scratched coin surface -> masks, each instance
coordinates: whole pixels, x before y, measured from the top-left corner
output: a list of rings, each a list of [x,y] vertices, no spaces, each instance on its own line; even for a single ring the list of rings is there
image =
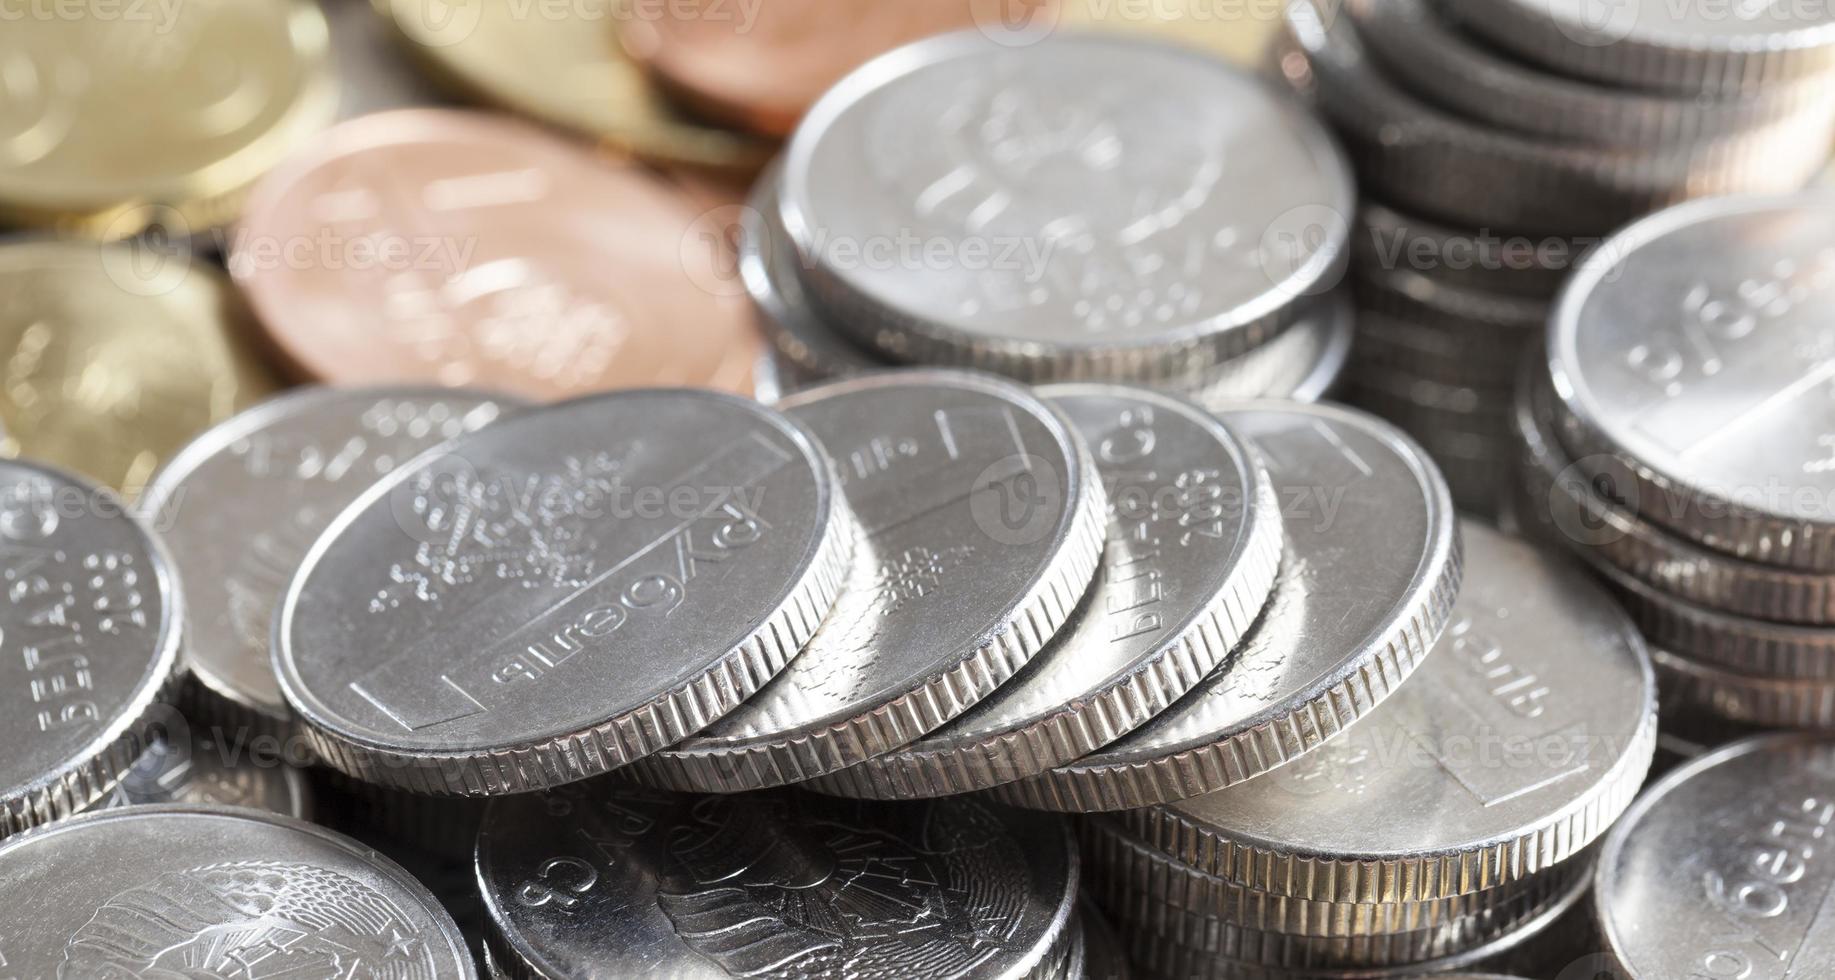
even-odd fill
[[[286,734],[291,718],[273,670],[269,642],[274,611],[290,577],[323,529],[368,487],[427,448],[490,423],[516,404],[495,396],[461,390],[397,388],[313,388],[267,401],[209,430],[172,458],[138,501],[138,508],[170,545],[185,588],[187,627],[185,659],[198,696],[191,721],[204,726],[226,726],[241,734]]]
[[[1294,299],[1329,289],[1343,268],[1354,199],[1347,165],[1318,122],[1253,76],[1189,49],[1130,38],[1066,33],[1016,49],[969,31],[926,40],[880,57],[838,84],[811,112],[786,149],[779,217],[803,259],[810,297],[832,323],[897,359],[976,366],[1031,380],[1103,378],[1154,381],[1198,373],[1267,339],[1296,317]]]
[[[1835,351],[1835,193],[1819,191],[1790,197],[1710,199],[1661,212],[1624,230],[1576,272],[1551,321],[1548,358],[1569,451],[1595,475],[1620,471],[1633,485],[1605,491],[1628,501],[1644,516],[1712,548],[1760,562],[1835,571]]]
[[[677,189],[641,167],[609,164],[555,135],[508,118],[461,110],[411,109],[360,117],[327,131],[264,180],[253,194],[228,263],[278,348],[302,374],[328,382],[473,384],[544,400],[610,388],[673,384],[747,390],[758,350],[744,300],[727,292],[725,243],[700,231],[700,209]]]
[[[65,242],[22,240],[0,246],[0,413],[0,456],[29,458],[73,470],[135,497],[164,460],[198,433],[272,391],[274,381],[239,339],[247,327],[247,314],[228,279],[200,262],[185,262],[125,245],[101,247]]]
[[[1451,622],[1419,672],[1364,720],[1304,759],[1244,785],[1123,816],[1140,838],[1209,873],[1268,891],[1322,901],[1431,901],[1515,882],[1566,860],[1603,834],[1629,803],[1648,771],[1656,736],[1656,684],[1642,640],[1612,597],[1565,560],[1467,520],[1464,526],[1466,573]]]
[[[773,980],[821,980],[863,977],[927,977],[984,980],[1047,980],[1061,974],[1072,943],[1078,874],[1075,847],[1062,823],[969,798],[892,804],[837,800],[794,791],[699,798],[600,782],[493,802],[478,844],[477,873],[487,911],[493,959],[512,976],[548,980],[615,980],[644,974],[691,980],[757,977]]]
[[[4,709],[0,711],[0,743],[9,747],[0,760],[0,837],[80,811],[108,792],[150,741],[147,734],[160,720],[177,676],[182,617],[177,586],[164,551],[111,491],[33,464],[5,460],[0,465],[0,631],[6,642],[0,664]]]
[[[1266,603],[1280,560],[1283,532],[1273,486],[1259,460],[1235,433],[1195,404],[1135,387],[1090,383],[1039,388],[1039,394],[1069,416],[1093,452],[1110,503],[1104,556],[1088,595],[1052,642],[1018,674],[958,719],[902,748],[816,781],[813,788],[846,796],[891,799],[951,795],[1010,782],[1079,758],[1151,719],[1197,683],[1235,647]]]
[[[307,0],[187,0],[181,3],[27,5],[15,10],[0,35],[0,216],[10,223],[54,224],[108,237],[132,236],[166,207],[175,208],[191,227],[220,224],[233,217],[233,198],[307,135],[331,120],[337,100],[329,62],[326,22],[317,5]]]
[[[595,775],[679,740],[725,714],[785,666],[832,606],[853,556],[854,528],[828,458],[803,425],[738,396],[683,389],[651,389],[594,396],[520,414],[456,439],[374,484],[335,520],[314,546],[287,588],[274,628],[282,694],[307,725],[314,749],[331,765],[359,779],[426,793],[472,796],[524,791]]]
[[[248,810],[175,804],[117,809],[83,816],[0,845],[0,899],[9,907],[7,932],[0,936],[0,953],[9,969],[24,977],[248,977],[389,978],[393,980],[476,980],[476,967],[452,919],[429,892],[393,862],[347,838],[290,818]]]
[[[110,808],[164,804],[220,805],[259,809],[306,820],[311,812],[311,792],[302,770],[251,756],[245,744],[208,742],[187,738],[180,744],[162,738],[150,745],[100,806]]]
[[[1826,852],[1835,814],[1828,787],[1835,781],[1835,741],[1811,735],[1774,735],[1739,742],[1689,762],[1652,787],[1612,832],[1601,854],[1595,882],[1599,921],[1607,948],[1627,976],[1639,977],[1736,975],[1761,980],[1829,975],[1835,968],[1835,926],[1827,918],[1827,897],[1835,882],[1835,868]]]
[[[1105,496],[1094,458],[1070,419],[1018,385],[979,374],[918,370],[871,375],[810,389],[779,402],[782,408],[809,427],[836,458],[849,504],[863,532],[852,577],[828,622],[790,668],[744,705],[693,738],[639,762],[634,769],[644,780],[679,789],[724,793],[801,781],[848,767],[902,746],[961,715],[1022,669],[1069,619],[1095,573],[1103,548]]]
[[[742,173],[756,172],[772,154],[771,143],[702,121],[678,110],[616,41],[621,28],[641,18],[659,16],[659,7],[651,0],[568,0],[564,3],[513,0],[371,0],[389,19],[413,59],[450,87],[470,97],[607,144],[610,149],[660,163],[694,165]],[[727,7],[737,15],[758,5],[734,2]]]
[[[1126,809],[1203,793],[1257,776],[1312,751],[1382,701],[1415,669],[1446,622],[1460,575],[1459,534],[1447,488],[1422,451],[1397,430],[1372,416],[1336,407],[1266,402],[1240,404],[1222,414],[1226,422],[1260,449],[1272,481],[1287,537],[1280,574],[1257,624],[1223,663],[1182,699],[1130,734],[1074,762],[993,791],[1010,802],[1057,810],[1084,811]]]

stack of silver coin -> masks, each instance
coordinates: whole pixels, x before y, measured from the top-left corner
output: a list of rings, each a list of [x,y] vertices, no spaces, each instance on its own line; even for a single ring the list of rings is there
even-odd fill
[[[1835,346],[1835,193],[1819,190],[1789,196],[1712,199],[1675,207],[1633,225],[1577,271],[1550,324],[1546,357],[1528,368],[1515,413],[1525,465],[1517,516],[1523,526],[1583,553],[1618,592],[1649,638],[1664,688],[1665,731],[1702,746],[1749,728],[1835,728],[1835,463],[1831,463],[1835,408],[1829,397]]]
[[[1341,285],[1355,198],[1349,167],[1324,129],[1287,94],[1214,58],[1169,44],[1073,33],[1042,37],[967,32],[925,40],[883,56],[841,82],[813,109],[756,190],[742,222],[741,277],[772,345],[780,390],[894,365],[955,366],[991,371],[1028,382],[1103,380],[1143,383],[1178,391],[1207,402],[1269,396],[1314,401],[1330,390],[1345,365],[1352,339],[1351,300]]]
[[[1494,514],[1506,495],[1513,452],[1508,420],[1516,367],[1533,347],[1564,274],[1621,226],[1659,208],[1704,195],[1797,190],[1825,167],[1835,123],[1835,20],[1826,4],[1683,4],[1529,0],[1294,0],[1273,70],[1313,101],[1347,147],[1367,197],[1357,222],[1353,276],[1359,307],[1349,397],[1414,433],[1442,465],[1462,507]]]

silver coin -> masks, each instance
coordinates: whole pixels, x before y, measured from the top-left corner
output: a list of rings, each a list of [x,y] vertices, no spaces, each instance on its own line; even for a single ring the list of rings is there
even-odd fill
[[[1596,571],[1603,576],[1633,617],[1652,646],[1733,672],[1779,679],[1835,681],[1835,629],[1774,623],[1727,614],[1672,596],[1606,563],[1593,562]]]
[[[730,792],[796,782],[844,769],[909,743],[962,714],[1018,672],[1068,620],[1095,573],[1103,548],[1105,498],[1093,456],[1067,417],[1019,386],[982,374],[912,370],[839,381],[794,395],[780,404],[836,454],[848,500],[864,531],[854,574],[829,621],[787,671],[730,715],[688,740],[640,762],[633,770],[644,780],[677,789]]]
[[[1835,928],[1826,915],[1826,897],[1835,881],[1835,867],[1822,858],[1835,814],[1829,791],[1835,784],[1835,742],[1812,736],[1784,735],[1746,740],[1692,761],[1654,785],[1611,833],[1601,854],[1595,883],[1597,910],[1608,950],[1631,977],[1743,976],[1756,980],[1827,975],[1835,966],[1828,951]]]
[[[334,767],[363,780],[417,792],[473,796],[522,791],[595,775],[681,739],[728,712],[785,667],[831,608],[849,568],[855,534],[830,461],[804,426],[746,399],[696,389],[653,389],[602,394],[523,413],[458,439],[389,474],[340,514],[312,549],[288,587],[275,623],[275,658],[283,694],[304,721],[314,750]]]
[[[1099,910],[1085,900],[1079,909],[1079,917],[1083,927],[1085,955],[1084,968],[1081,973],[1066,972],[1066,980],[1128,980],[1131,973],[1125,951],[1113,928]]]
[[[1600,477],[1573,463],[1555,430],[1555,413],[1545,371],[1533,364],[1525,364],[1525,382],[1520,386],[1512,424],[1522,452],[1522,497],[1516,513],[1525,531],[1608,563],[1665,592],[1694,603],[1747,618],[1822,626],[1835,624],[1835,575],[1764,565],[1708,549],[1647,522],[1600,491]]]
[[[187,714],[203,728],[220,728],[219,741],[241,742],[251,735],[288,733],[292,720],[276,679],[269,648],[274,611],[289,579],[323,529],[370,485],[427,448],[490,423],[517,401],[456,390],[368,388],[316,388],[266,401],[205,432],[169,460],[137,501],[136,509],[169,543],[185,587],[187,622],[185,658],[195,688]]]
[[[1328,290],[1343,270],[1354,198],[1348,166],[1322,127],[1271,87],[1213,58],[1176,46],[1104,35],[1061,35],[1022,47],[1003,46],[978,31],[924,40],[881,57],[841,82],[811,110],[786,150],[780,214],[804,261],[810,296],[827,321],[897,360],[975,366],[1027,380],[1165,380],[1196,372],[1259,344],[1292,320],[1295,299]]]
[[[1557,866],[1601,836],[1630,802],[1650,766],[1657,726],[1655,681],[1642,639],[1611,597],[1562,559],[1468,521],[1464,524],[1466,574],[1451,624],[1420,672],[1359,724],[1302,760],[1261,779],[1213,793],[1123,815],[1138,836],[1204,872],[1266,891],[1319,901],[1424,901],[1496,887]]]
[[[1454,24],[1460,8],[1474,6],[1459,0],[1355,0],[1349,5],[1356,22],[1382,66],[1407,87],[1454,112],[1505,129],[1543,138],[1616,146],[1661,146],[1726,136],[1787,119],[1800,112],[1828,114],[1834,90],[1826,77],[1776,84],[1746,95],[1722,99],[1641,91],[1570,79],[1519,63],[1478,42]]]
[[[1093,452],[1110,506],[1105,551],[1090,591],[1050,644],[1019,673],[957,719],[908,745],[814,781],[811,788],[846,796],[891,799],[952,795],[1010,782],[1074,760],[1124,735],[1168,707],[1221,662],[1250,628],[1269,596],[1280,561],[1284,531],[1273,486],[1254,452],[1225,425],[1196,405],[1143,389],[1094,383],[1047,386],[1037,392],[1070,419]]]
[[[1786,192],[1801,188],[1825,165],[1835,117],[1804,123],[1788,121],[1729,138],[1655,150],[1611,149],[1560,144],[1501,132],[1433,108],[1387,79],[1370,60],[1349,19],[1322,14],[1317,6],[1328,0],[1297,0],[1286,7],[1286,36],[1277,43],[1278,67],[1290,86],[1312,99],[1343,140],[1363,185],[1384,201],[1414,213],[1466,227],[1505,229],[1517,233],[1575,236],[1606,235],[1644,214],[1681,201],[1712,194]]]
[[[1539,334],[1520,339],[1478,328],[1460,336],[1367,307],[1358,311],[1353,378],[1371,370],[1414,376],[1444,385],[1476,384],[1497,389],[1512,389],[1523,357],[1538,349]]]
[[[164,550],[114,493],[72,476],[21,461],[0,461],[0,632],[10,653],[0,658],[0,692],[4,692],[0,732],[0,838],[81,811],[107,794],[147,745],[176,686],[183,617],[177,582]]]
[[[494,801],[479,841],[476,870],[492,929],[493,956],[517,980],[613,980],[642,975],[691,980],[724,980],[729,977],[828,978],[914,977],[1049,980],[1064,968],[1072,942],[1078,875],[1076,848],[1060,822],[964,798],[897,805],[837,800],[803,793],[694,797],[601,783]]]
[[[1835,248],[1835,194],[1818,192],[1781,198],[1706,200],[1663,212],[1628,228],[1575,274],[1550,324],[1548,359],[1568,450],[1593,471],[1628,469],[1636,486],[1622,490],[1632,510],[1712,549],[1770,564],[1835,572],[1835,444],[1827,434],[1835,425]]]
[[[1211,408],[1245,400],[1269,398],[1309,402],[1324,401],[1336,391],[1350,361],[1356,333],[1357,319],[1350,290],[1340,286],[1325,296],[1310,300],[1300,319],[1263,344],[1211,368],[1197,377],[1168,385]]]
[[[1835,681],[1819,679],[1795,679],[1766,677],[1736,672],[1657,648],[1653,655],[1663,689],[1665,707],[1678,706],[1685,715],[1705,715],[1753,728],[1835,730]]]
[[[1835,67],[1835,9],[1825,2],[1677,3],[1655,2],[1618,3],[1611,0],[1481,0],[1446,4],[1464,26],[1510,52],[1561,72],[1628,88],[1668,91],[1689,95],[1732,95],[1761,90],[1792,80],[1825,75]]]
[[[271,759],[256,758],[238,747],[187,738],[180,743],[164,739],[153,742],[98,809],[174,803],[250,807],[300,819],[310,818],[312,806],[311,794],[302,771]]]
[[[1437,284],[1474,290],[1483,294],[1541,300],[1552,299],[1574,267],[1601,243],[1596,239],[1559,236],[1532,236],[1489,229],[1458,230],[1412,215],[1406,215],[1380,204],[1364,201],[1359,210],[1357,235],[1353,238],[1353,264],[1365,281],[1380,281],[1375,272],[1405,270],[1416,272]],[[1410,294],[1420,287],[1409,286],[1403,294]]]
[[[1381,420],[1340,407],[1246,402],[1223,417],[1262,451],[1281,506],[1287,543],[1274,591],[1255,628],[1224,663],[1187,696],[1133,733],[1075,762],[994,790],[996,796],[1021,805],[1071,811],[1116,810],[1193,796],[1250,779],[1316,749],[1391,695],[1423,658],[1446,621],[1460,578],[1458,529],[1444,482],[1418,447]]]
[[[371,0],[319,0],[328,21],[334,63],[339,81],[339,119],[347,119],[373,112],[416,106],[446,104],[449,100],[414,66],[394,35],[394,30]]]
[[[82,816],[0,844],[0,898],[9,910],[0,950],[10,971],[22,977],[306,976],[319,977],[389,977],[401,980],[470,980],[476,976],[473,960],[451,918],[428,891],[394,863],[344,837],[287,817],[244,809],[165,805],[126,808]]]

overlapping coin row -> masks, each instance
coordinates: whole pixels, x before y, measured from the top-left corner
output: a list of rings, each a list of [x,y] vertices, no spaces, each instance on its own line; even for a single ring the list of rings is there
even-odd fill
[[[1349,399],[1396,421],[1422,441],[1440,462],[1462,508],[1494,515],[1507,495],[1514,450],[1508,418],[1517,365],[1534,347],[1566,274],[1621,226],[1655,209],[1705,195],[1794,191],[1809,183],[1826,165],[1835,117],[1835,38],[1819,5],[1598,4],[1495,0],[1303,0],[1288,7],[1286,36],[1275,54],[1274,71],[1312,99],[1349,150],[1366,193],[1355,231],[1353,279],[1359,307]]]

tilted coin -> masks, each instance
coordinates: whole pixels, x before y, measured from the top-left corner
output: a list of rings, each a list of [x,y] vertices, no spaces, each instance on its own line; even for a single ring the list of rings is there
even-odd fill
[[[306,820],[312,811],[312,796],[302,770],[268,759],[260,759],[248,753],[245,747],[229,743],[214,743],[188,737],[179,743],[164,738],[153,742],[98,808],[171,804],[217,805],[259,809]]]
[[[1775,623],[1723,613],[1671,595],[1605,562],[1594,562],[1595,571],[1601,574],[1634,618],[1652,646],[1737,673],[1780,679],[1835,681],[1835,629]]]
[[[640,975],[705,980],[742,976],[817,978],[904,977],[1048,980],[1060,974],[1072,943],[1078,876],[1075,846],[1061,822],[968,798],[895,804],[841,801],[798,792],[695,797],[601,782],[494,801],[479,840],[476,875],[490,916],[493,959],[517,980],[609,980]]]
[[[1527,362],[1513,416],[1513,430],[1520,441],[1523,487],[1518,515],[1526,531],[1609,563],[1647,583],[1687,601],[1748,618],[1820,626],[1835,625],[1835,574],[1764,565],[1708,549],[1650,523],[1603,492],[1599,478],[1574,462],[1561,444],[1545,369]]]
[[[825,320],[896,360],[974,366],[1028,380],[1169,381],[1200,372],[1271,337],[1297,317],[1297,298],[1320,294],[1336,282],[1346,260],[1353,192],[1347,165],[1321,125],[1260,80],[1194,52],[1125,38],[1064,34],[1014,49],[972,32],[921,41],[883,56],[841,82],[813,109],[786,150],[779,216],[803,259],[808,295]],[[1084,84],[1097,73],[1107,81],[1098,91]]]
[[[1625,87],[1669,91],[1687,95],[1736,95],[1835,70],[1835,10],[1826,3],[1761,2],[1725,5],[1709,3],[1615,3],[1610,0],[1480,0],[1470,3],[1445,3],[1464,27],[1516,55],[1566,73]]]
[[[517,402],[462,390],[396,388],[313,388],[268,401],[212,428],[178,453],[161,469],[138,503],[139,512],[155,525],[172,549],[185,589],[187,628],[185,657],[193,687],[187,715],[221,741],[238,741],[259,734],[288,735],[293,723],[275,675],[269,648],[273,614],[288,581],[323,529],[369,486],[429,447],[489,424]]]
[[[1462,115],[1505,129],[1545,138],[1613,146],[1677,145],[1683,142],[1728,136],[1806,113],[1824,116],[1835,110],[1835,89],[1826,77],[1771,85],[1747,95],[1721,99],[1611,87],[1596,82],[1571,79],[1521,64],[1473,39],[1456,25],[1462,0],[1352,0],[1348,7],[1381,66],[1414,91]]]
[[[1047,386],[1037,392],[1069,417],[1093,452],[1110,503],[1104,555],[1088,594],[1051,642],[1023,670],[955,720],[909,744],[812,782],[812,788],[839,795],[879,799],[933,797],[990,788],[1073,761],[1122,736],[1168,707],[1221,662],[1249,629],[1269,596],[1281,558],[1283,529],[1273,485],[1254,452],[1235,433],[1197,405],[1139,388],[1091,383]]]
[[[0,392],[0,457],[26,457],[73,470],[135,497],[164,459],[200,432],[272,390],[274,382],[238,338],[246,328],[247,314],[230,282],[201,262],[161,265],[161,257],[128,245],[97,247],[68,242],[22,240],[0,246],[0,363],[7,380]]]
[[[1234,430],[1252,440],[1266,460],[1287,535],[1281,571],[1257,625],[1224,663],[1177,703],[1122,739],[1068,765],[993,790],[996,796],[1021,805],[1068,811],[1116,810],[1193,796],[1259,776],[1320,747],[1393,693],[1426,654],[1449,614],[1460,576],[1458,528],[1444,483],[1420,449],[1389,425],[1362,413],[1335,407],[1266,402],[1242,404],[1222,416]]]
[[[512,0],[374,0],[418,62],[451,87],[480,102],[498,106],[602,142],[615,150],[658,163],[691,165],[741,173],[754,173],[771,156],[770,144],[695,119],[676,110],[621,49],[616,41],[617,28],[656,7],[645,0],[573,0],[532,6]]]
[[[1820,191],[1780,198],[1708,200],[1672,209],[1630,226],[1576,272],[1550,323],[1548,357],[1565,445],[1584,469],[1628,471],[1635,485],[1616,490],[1634,513],[1714,549],[1764,563],[1835,573],[1835,441],[1828,436],[1835,422],[1835,215],[1835,193]]]
[[[74,7],[57,15],[11,16],[0,38],[0,71],[7,94],[0,122],[0,217],[14,224],[52,225],[110,239],[131,236],[155,220],[197,229],[229,222],[242,191],[305,136],[331,120],[336,104],[324,15],[311,0],[256,0],[242,3],[207,2],[146,5],[138,17]]]
[[[729,295],[726,244],[703,230],[700,209],[680,189],[636,165],[611,165],[539,128],[496,115],[449,109],[410,109],[353,119],[329,130],[266,177],[253,194],[228,262],[280,352],[307,377],[337,383],[473,384],[544,400],[612,388],[676,383],[746,392],[759,348],[742,297]]]
[[[372,0],[320,0],[328,21],[336,71],[339,79],[339,119],[347,119],[373,112],[445,102],[439,90],[404,56],[388,22]]]
[[[1366,719],[1300,761],[1244,785],[1122,815],[1139,837],[1200,870],[1263,891],[1323,902],[1424,901],[1488,889],[1541,873],[1568,860],[1605,832],[1630,802],[1648,770],[1656,735],[1656,687],[1642,639],[1611,597],[1562,559],[1472,522],[1465,522],[1466,574],[1452,621],[1425,666]]]
[[[7,651],[0,659],[0,689],[7,697],[0,715],[0,743],[9,747],[0,760],[0,837],[80,812],[108,793],[135,762],[167,709],[162,704],[175,690],[183,618],[177,586],[165,551],[111,492],[34,464],[0,461],[0,629]]]
[[[286,589],[274,626],[275,662],[284,696],[305,724],[314,749],[328,764],[360,779],[422,793],[474,796],[524,791],[596,775],[679,740],[725,714],[783,669],[827,614],[849,569],[855,533],[829,460],[804,426],[743,398],[687,389],[653,389],[592,396],[515,416],[462,437],[381,479],[338,516],[315,544]]]
[[[1389,80],[1371,60],[1349,19],[1320,12],[1324,0],[1297,0],[1286,7],[1286,32],[1277,49],[1277,69],[1293,89],[1311,98],[1345,144],[1362,184],[1382,200],[1413,213],[1468,227],[1506,229],[1515,233],[1579,236],[1604,235],[1653,210],[1688,199],[1713,194],[1787,192],[1802,187],[1825,163],[1835,117],[1808,121],[1786,121],[1727,138],[1659,149],[1602,148],[1560,144],[1498,131],[1432,107]]]
[[[639,762],[632,770],[649,783],[704,792],[730,792],[797,782],[838,771],[906,745],[961,715],[1019,672],[1069,620],[1102,558],[1105,496],[1094,458],[1068,418],[1021,387],[989,376],[945,371],[902,371],[838,381],[791,396],[779,404],[835,454],[847,500],[863,531],[852,576],[828,621],[790,668],[734,712],[682,743]]]
[[[1835,681],[1820,678],[1804,679],[1768,677],[1730,670],[1660,649],[1652,651],[1663,690],[1664,707],[1692,719],[1704,716],[1757,729],[1835,729]]]
[[[1651,788],[1614,828],[1601,853],[1595,884],[1597,912],[1608,951],[1630,977],[1680,977],[1731,972],[1758,980],[1826,975],[1835,965],[1828,950],[1833,927],[1826,916],[1826,897],[1835,878],[1825,847],[1835,815],[1829,787],[1835,784],[1835,743],[1821,737],[1781,734],[1739,742],[1688,763]]]
[[[451,918],[426,889],[395,864],[351,840],[294,819],[252,810],[175,804],[117,809],[79,817],[0,845],[0,898],[10,910],[0,950],[9,968],[27,977],[287,976],[399,978],[403,980],[476,980],[474,962]]]

